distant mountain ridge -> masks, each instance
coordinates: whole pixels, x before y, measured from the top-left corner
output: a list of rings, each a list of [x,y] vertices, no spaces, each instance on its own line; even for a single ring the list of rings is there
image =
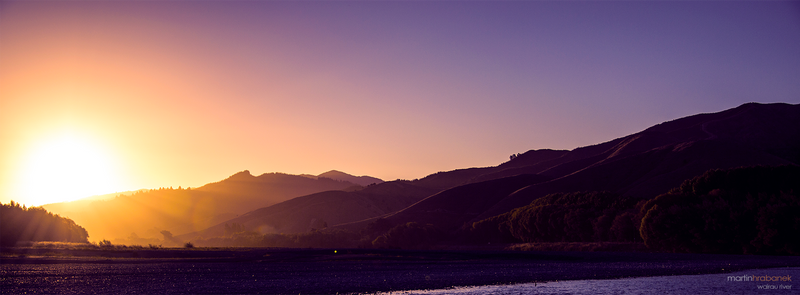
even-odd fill
[[[198,232],[191,233],[178,237],[185,240],[197,238],[208,238],[222,236],[226,225],[236,224],[241,225],[247,230],[263,234],[270,233],[294,233],[307,232],[313,229],[321,229],[326,227],[385,215],[404,208],[437,191],[432,189],[416,186],[407,181],[392,181],[369,186],[361,190],[352,192],[340,191],[326,191],[296,198],[277,204],[268,207],[260,208]]]
[[[114,198],[103,200],[85,200],[43,205],[47,210],[70,218],[86,228],[92,238],[102,238],[106,239],[125,238],[133,233],[141,237],[160,237],[159,230],[168,230],[175,234],[187,233],[206,228],[258,208],[265,207],[302,196],[327,191],[347,190],[362,187],[355,183],[323,177],[314,178],[280,173],[265,173],[255,177],[246,169],[220,181],[191,189],[171,189],[143,190],[127,195],[121,194]]]
[[[369,176],[355,176],[336,170],[332,170],[321,174],[317,176],[327,178],[354,183],[363,186],[367,186],[373,184],[377,184],[385,182],[378,178],[373,177]]]

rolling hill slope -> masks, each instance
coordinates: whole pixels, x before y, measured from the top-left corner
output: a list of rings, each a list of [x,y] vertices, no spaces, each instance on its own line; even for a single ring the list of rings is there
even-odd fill
[[[800,161],[800,105],[751,103],[717,113],[695,115],[659,124],[641,132],[595,145],[564,151],[540,150],[530,151],[496,167],[472,169],[477,172],[470,176],[467,184],[431,196],[386,218],[394,224],[416,221],[433,224],[443,230],[454,230],[463,225],[512,210],[550,193],[582,191],[609,191],[641,198],[651,198],[679,185],[683,181],[701,174],[709,169],[759,165],[797,165]],[[535,175],[547,181],[514,182],[525,174]],[[342,225],[346,228],[363,227],[366,222]],[[482,208],[481,212],[461,208]],[[474,185],[479,185],[482,189],[469,189]]]
[[[257,208],[265,207],[297,197],[325,191],[346,189],[359,186],[352,183],[321,177],[314,179],[302,176],[277,173],[270,173],[254,176],[248,171],[241,171],[224,180],[191,189],[161,189],[140,191],[131,195],[121,195],[113,199],[94,201],[81,201],[49,204],[42,207],[59,215],[71,218],[86,228],[92,240],[125,238],[134,233],[140,237],[160,238],[160,230],[167,230],[175,234],[187,233],[206,228]]]
[[[226,224],[236,224],[244,226],[245,230],[264,234],[269,233],[299,233],[334,225],[368,219],[392,213],[405,208],[436,191],[432,189],[417,186],[405,181],[393,181],[369,186],[361,190],[353,192],[337,191],[327,191],[296,198],[267,207],[258,209],[198,232],[188,234],[178,237],[185,240],[223,236]]]

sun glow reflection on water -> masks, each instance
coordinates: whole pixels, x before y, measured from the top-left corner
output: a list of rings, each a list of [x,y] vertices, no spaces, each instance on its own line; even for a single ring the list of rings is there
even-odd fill
[[[667,276],[600,280],[581,280],[518,284],[512,285],[500,285],[465,287],[457,287],[445,289],[427,290],[414,290],[374,293],[384,295],[417,294],[462,294],[466,295],[489,294],[509,295],[514,294],[688,294],[795,294],[800,287],[792,281],[800,279],[800,267],[760,269],[728,273],[697,275]],[[791,281],[764,282],[748,281],[730,281],[729,276],[775,276],[788,277]]]

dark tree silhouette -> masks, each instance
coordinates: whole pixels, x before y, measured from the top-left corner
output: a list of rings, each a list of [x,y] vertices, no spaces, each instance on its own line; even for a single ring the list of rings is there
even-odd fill
[[[174,246],[178,246],[182,244],[182,242],[176,238],[174,237],[172,233],[166,230],[162,230],[160,233],[163,235],[164,239],[164,245]]]
[[[473,223],[470,232],[472,241],[487,242],[497,241],[502,242],[583,242],[606,241],[636,241],[638,234],[636,224],[636,210],[637,200],[607,192],[576,192],[551,194],[533,201],[530,205],[518,208],[504,214]]]
[[[8,204],[0,204],[0,246],[13,246],[22,241],[54,241],[69,242],[88,243],[88,234],[86,230],[70,219],[55,215],[40,207],[33,207],[27,208],[12,201]]]
[[[640,233],[646,244],[650,248],[673,252],[783,254],[800,255],[800,214],[800,166],[763,167],[765,166],[721,170],[711,170],[701,176],[685,181],[681,186],[646,203],[641,209],[644,216],[641,222]]]
[[[173,234],[170,232],[166,230],[162,230],[160,233],[163,235],[165,241],[174,239]]]

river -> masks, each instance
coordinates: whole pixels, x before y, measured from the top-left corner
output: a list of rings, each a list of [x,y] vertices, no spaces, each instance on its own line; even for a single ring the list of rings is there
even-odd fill
[[[380,292],[375,294],[385,295],[414,294],[460,294],[464,295],[481,294],[495,294],[499,295],[522,294],[678,294],[790,294],[798,293],[798,286],[792,283],[800,278],[800,268],[776,268],[774,269],[759,269],[717,274],[666,276],[631,278],[604,280],[576,280],[521,284],[463,287],[429,290],[415,290],[391,292]]]

